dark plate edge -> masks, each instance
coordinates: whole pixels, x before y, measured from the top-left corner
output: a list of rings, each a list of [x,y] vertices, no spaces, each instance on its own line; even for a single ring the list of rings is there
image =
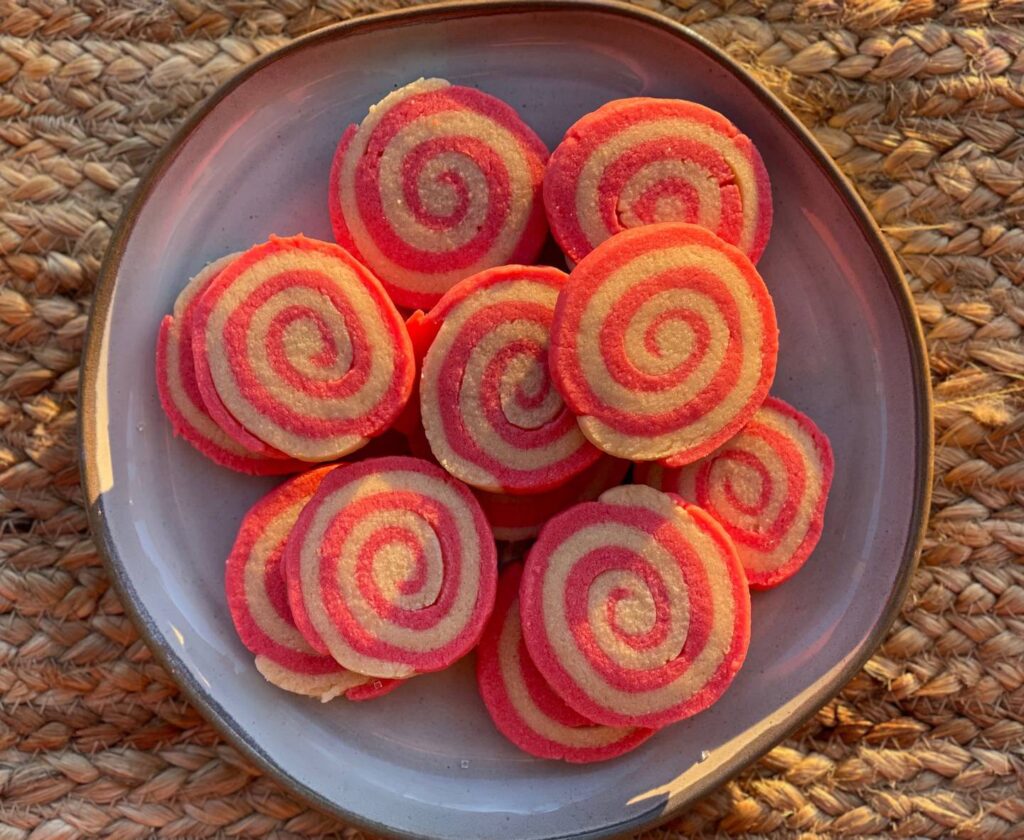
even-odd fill
[[[423,19],[457,19],[475,16],[573,9],[629,18],[660,29],[696,47],[742,81],[808,151],[852,213],[886,277],[902,317],[907,347],[914,365],[915,410],[919,422],[915,488],[915,506],[897,579],[878,622],[842,671],[816,688],[784,726],[766,729],[720,769],[691,786],[667,809],[662,802],[642,815],[572,838],[600,838],[623,835],[658,825],[730,779],[787,737],[829,700],[859,671],[883,640],[904,600],[924,537],[931,495],[933,442],[932,403],[924,338],[911,294],[894,255],[858,194],[815,138],[780,101],[723,51],[687,28],[655,12],[611,0],[471,0],[467,2],[431,4],[368,16],[328,26],[303,36],[255,60],[220,87],[191,114],[157,156],[123,212],[110,241],[97,281],[81,365],[79,432],[79,460],[89,525],[97,548],[125,608],[158,661],[166,668],[186,695],[218,732],[272,778],[313,806],[351,824],[379,833],[414,840],[431,840],[425,835],[400,831],[349,812],[288,776],[236,723],[225,709],[205,695],[203,688],[160,637],[158,629],[132,587],[122,575],[123,564],[110,537],[99,495],[95,465],[96,431],[95,390],[102,335],[119,265],[135,220],[149,196],[189,135],[217,104],[259,70],[288,53],[319,42],[341,39],[355,34],[413,24]]]

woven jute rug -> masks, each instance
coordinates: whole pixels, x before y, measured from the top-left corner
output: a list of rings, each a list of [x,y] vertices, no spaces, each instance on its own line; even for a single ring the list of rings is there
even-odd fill
[[[690,25],[746,64],[807,123],[860,191],[903,262],[928,339],[936,400],[936,484],[930,530],[910,597],[885,644],[860,675],[789,742],[682,817],[648,838],[721,835],[1024,838],[1024,367],[1024,135],[1024,3],[1019,0],[799,0],[795,2],[643,2]],[[127,620],[89,538],[76,469],[77,364],[100,260],[121,207],[147,165],[190,109],[245,63],[301,33],[391,4],[354,0],[174,1],[165,5],[139,0],[0,0],[0,698],[0,840],[94,837],[280,837],[361,836],[296,801],[227,746],[179,694]]]

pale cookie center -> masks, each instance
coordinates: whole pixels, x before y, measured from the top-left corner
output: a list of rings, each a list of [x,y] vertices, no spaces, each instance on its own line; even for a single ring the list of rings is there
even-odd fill
[[[331,318],[326,312],[297,319],[287,324],[282,332],[283,343],[290,366],[301,374],[311,378],[340,377],[352,367],[353,350],[349,334],[341,318]]]
[[[658,222],[694,222],[713,229],[717,228],[721,214],[720,184],[702,167],[693,161],[663,160],[646,165],[633,175],[622,190],[617,208],[620,223],[625,227],[635,227]]]
[[[726,461],[723,466],[726,499],[742,511],[748,513],[755,513],[763,507],[761,503],[763,493],[765,489],[765,483],[760,472],[751,466],[733,461]]]
[[[666,588],[668,598],[659,611],[659,605],[647,582],[640,576],[628,570],[609,570],[596,576],[589,587],[587,609],[588,621],[601,648],[620,667],[633,670],[649,670],[659,668],[680,655],[686,640],[689,626],[689,602],[685,587]]]
[[[423,208],[433,216],[444,219],[450,218],[471,199],[475,200],[479,193],[485,202],[488,190],[486,179],[480,179],[475,164],[464,155],[452,152],[436,156],[425,165],[419,174],[417,181],[417,192]],[[471,190],[478,191],[471,195]]]
[[[435,603],[440,593],[443,580],[443,563],[440,545],[434,532],[427,523],[412,514],[404,513],[394,517],[392,538],[375,547],[371,565],[374,584],[386,601],[407,611],[424,609]]]
[[[545,356],[539,353],[523,353],[510,360],[502,373],[499,396],[503,414],[512,425],[525,429],[541,428],[556,418],[563,404],[555,389],[551,388]]]

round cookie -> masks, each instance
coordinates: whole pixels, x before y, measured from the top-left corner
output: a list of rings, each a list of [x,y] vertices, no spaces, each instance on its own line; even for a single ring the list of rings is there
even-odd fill
[[[774,377],[778,350],[778,332],[772,300],[759,273],[744,255],[702,227],[680,223],[652,225],[625,231],[601,244],[578,264],[559,297],[551,336],[550,369],[554,381],[585,435],[597,446],[612,455],[637,461],[663,460],[675,467],[704,457],[739,431],[763,402]]]
[[[604,455],[592,465],[562,485],[541,493],[529,495],[512,495],[474,491],[492,528],[495,538],[500,541],[515,542],[536,538],[545,523],[558,513],[579,502],[595,500],[606,490],[623,482],[630,466],[629,462]]]
[[[199,300],[192,331],[197,380],[207,406],[217,399],[246,429],[273,448],[304,461],[330,461],[352,452],[386,429],[402,410],[413,385],[414,365],[411,344],[401,318],[377,280],[349,254],[337,246],[298,236],[272,239],[250,249],[219,274]]]
[[[371,681],[368,677],[345,669],[331,658],[317,653],[309,647],[294,625],[288,605],[282,563],[285,543],[301,511],[331,468],[322,468],[299,475],[276,488],[255,504],[244,517],[225,567],[225,586],[229,611],[241,641],[256,656],[256,667],[270,683],[294,693],[316,697],[324,701],[353,690]]]
[[[562,271],[546,266],[505,266],[484,271],[464,280],[448,291],[427,317],[440,326],[425,355],[420,382],[420,403],[423,427],[437,461],[456,477],[480,490],[515,494],[543,492],[564,483],[595,462],[601,453],[587,441],[573,416],[551,383],[548,367],[549,336],[558,296],[568,278]]]
[[[796,573],[816,546],[822,531],[825,509],[834,469],[833,456],[828,439],[809,418],[781,400],[769,397],[741,432],[708,457],[679,469],[656,464],[637,465],[636,480],[700,505],[721,524],[734,543],[752,589],[766,589],[781,583]]]
[[[753,143],[721,114],[695,102],[648,98],[629,98],[612,101],[574,123],[552,155],[545,175],[544,202],[552,232],[569,259],[578,262],[595,247],[618,232],[648,224],[684,221],[706,227],[756,262],[767,244],[772,220],[771,191],[766,169]]]
[[[530,654],[541,673],[567,705],[590,720],[613,726],[660,727],[690,716],[710,706],[728,687],[745,658],[750,632],[749,588],[733,544],[718,524],[704,510],[646,486],[630,485],[607,490],[598,501],[580,504],[555,517],[543,530],[527,557],[520,592],[523,633]]]
[[[386,457],[340,466],[330,473],[304,510],[286,545],[290,602],[301,599],[313,631],[337,661],[354,671],[384,678],[402,678],[447,667],[473,648],[493,607],[497,573],[496,546],[479,505],[467,489],[441,469],[423,460],[406,457]]]
[[[256,475],[275,475],[295,472],[308,466],[276,452],[261,441],[243,433],[241,442],[222,428],[207,410],[197,382],[192,350],[191,324],[197,300],[213,280],[238,254],[232,254],[212,262],[191,279],[175,301],[173,314],[164,317],[158,333],[156,352],[156,376],[158,395],[174,432],[217,464],[241,472]]]
[[[514,744],[529,754],[545,759],[560,759],[574,763],[591,763],[610,759],[630,751],[652,735],[655,730],[632,727],[611,727],[595,724],[570,709],[545,681],[531,660],[522,637],[518,597],[521,569],[520,564],[513,564],[502,571],[495,608],[477,650],[477,681],[481,697],[496,727]]]
[[[439,79],[421,79],[389,94],[372,108],[359,126],[352,125],[342,134],[330,175],[329,208],[336,241],[359,257],[379,277],[397,304],[407,308],[431,307],[447,289],[460,280],[486,268],[507,263],[531,263],[543,245],[547,230],[541,194],[547,148],[509,105],[488,94]]]

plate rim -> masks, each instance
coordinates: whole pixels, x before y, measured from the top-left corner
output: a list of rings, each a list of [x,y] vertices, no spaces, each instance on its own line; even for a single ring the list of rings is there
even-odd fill
[[[455,0],[378,13],[332,24],[298,37],[252,61],[218,87],[192,111],[153,160],[121,214],[108,245],[95,285],[80,370],[78,434],[79,464],[90,534],[123,606],[157,661],[166,669],[185,696],[224,739],[270,777],[311,806],[349,824],[388,836],[425,840],[430,836],[389,826],[355,813],[323,796],[290,775],[254,741],[231,714],[207,694],[170,645],[165,644],[152,617],[128,579],[126,567],[107,527],[96,463],[96,418],[98,363],[119,267],[137,217],[187,139],[220,102],[256,73],[290,53],[318,44],[378,30],[402,27],[425,20],[440,21],[523,12],[580,11],[622,17],[656,28],[687,43],[735,76],[807,151],[852,215],[886,278],[897,305],[912,366],[914,409],[919,428],[914,475],[914,505],[897,576],[878,620],[839,673],[810,690],[783,727],[763,730],[718,769],[692,784],[674,800],[660,801],[642,814],[586,832],[549,838],[606,838],[655,827],[728,781],[790,735],[840,691],[876,651],[900,611],[919,557],[926,531],[933,476],[933,407],[926,345],[910,289],[895,256],[860,196],[816,138],[775,95],[725,52],[686,26],[654,11],[614,0]]]

